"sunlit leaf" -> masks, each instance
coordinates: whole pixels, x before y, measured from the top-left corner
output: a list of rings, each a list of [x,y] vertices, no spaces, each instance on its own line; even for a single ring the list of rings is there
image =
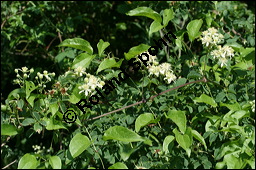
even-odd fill
[[[63,42],[58,45],[60,47],[70,47],[84,51],[88,52],[89,54],[93,54],[93,49],[88,41],[85,40],[81,38],[74,38],[72,39],[67,39],[63,41]]]
[[[137,133],[140,129],[142,127],[150,123],[150,120],[151,122],[154,118],[154,115],[151,113],[146,113],[139,115],[140,116],[136,119],[135,124],[135,130]]]
[[[18,169],[36,169],[38,165],[38,163],[35,156],[28,153],[24,155],[19,161],[18,165]]]
[[[84,135],[80,134],[82,133],[77,133],[72,139],[70,142],[69,146],[69,150],[70,152],[72,157],[74,158],[78,156],[83,152],[89,147],[91,143],[88,137]]]
[[[162,21],[162,19],[160,15],[158,15],[160,14],[150,8],[146,7],[139,7],[137,8],[136,8],[128,12],[127,15],[132,16],[144,16],[152,19],[159,22],[160,24]]]

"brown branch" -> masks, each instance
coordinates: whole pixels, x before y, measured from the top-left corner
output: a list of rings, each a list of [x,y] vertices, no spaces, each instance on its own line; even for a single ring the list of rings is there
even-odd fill
[[[136,105],[138,105],[142,103],[146,103],[149,100],[151,100],[158,96],[173,90],[175,90],[179,88],[183,87],[190,84],[201,82],[207,82],[207,80],[204,76],[204,78],[199,80],[186,83],[182,85],[176,86],[178,87],[174,87],[170,89],[164,91],[155,95],[150,97],[151,98],[141,100],[141,101],[135,103],[121,108],[107,113],[103,114],[99,116],[94,117],[90,119],[87,119],[87,121],[92,120],[94,120],[108,115],[119,111],[123,110],[127,108],[132,107]]]
[[[14,161],[10,163],[1,169],[6,169],[7,168],[16,162],[18,160],[14,160]]]

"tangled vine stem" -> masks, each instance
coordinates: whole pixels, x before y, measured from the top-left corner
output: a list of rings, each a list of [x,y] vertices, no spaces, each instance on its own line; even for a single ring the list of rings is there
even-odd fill
[[[186,83],[182,85],[180,85],[176,87],[174,87],[170,89],[164,91],[148,98],[149,99],[144,99],[140,101],[130,105],[126,106],[110,112],[103,114],[99,116],[94,117],[89,119],[87,119],[87,121],[94,120],[108,115],[122,110],[127,108],[132,107],[136,105],[138,105],[142,103],[146,103],[148,100],[152,100],[156,97],[163,94],[173,90],[175,90],[190,84],[201,82],[207,82],[207,80],[204,76],[204,78],[199,80]]]

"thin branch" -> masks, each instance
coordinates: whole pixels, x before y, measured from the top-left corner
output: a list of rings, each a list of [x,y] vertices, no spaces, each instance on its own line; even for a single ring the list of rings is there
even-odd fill
[[[18,160],[14,160],[14,161],[10,163],[1,169],[6,169],[7,168],[16,162]]]
[[[146,103],[148,100],[152,100],[156,97],[163,94],[173,90],[175,90],[179,88],[183,87],[190,84],[201,82],[207,82],[207,80],[204,76],[204,78],[199,80],[186,83],[182,85],[180,85],[176,87],[174,87],[170,89],[164,91],[155,95],[150,97],[151,98],[141,100],[141,101],[135,103],[121,108],[107,113],[103,114],[99,116],[94,117],[90,119],[86,119],[88,120],[86,121],[93,120],[106,116],[110,114],[115,113],[119,111],[123,110],[127,108],[134,107],[132,106],[138,105],[142,103]]]

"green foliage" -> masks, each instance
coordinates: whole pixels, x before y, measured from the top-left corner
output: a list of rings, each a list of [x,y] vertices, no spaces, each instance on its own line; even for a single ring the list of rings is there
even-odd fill
[[[228,1],[213,2],[191,1],[127,1],[121,2],[111,1],[97,2],[90,1],[86,2],[74,1],[65,2],[41,1],[2,1],[1,6],[1,47],[2,85],[1,116],[1,158],[2,168],[35,169],[142,169],[225,169],[255,169],[255,13],[250,10],[244,2]],[[156,56],[147,53],[149,57],[148,66],[144,65],[138,56],[147,51],[161,38],[167,43],[158,48]],[[166,35],[171,32],[176,36],[176,40],[169,34],[169,41]],[[76,104],[83,100],[80,107]],[[74,122],[67,122],[75,117]],[[14,78],[13,84],[9,83]]]

